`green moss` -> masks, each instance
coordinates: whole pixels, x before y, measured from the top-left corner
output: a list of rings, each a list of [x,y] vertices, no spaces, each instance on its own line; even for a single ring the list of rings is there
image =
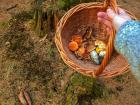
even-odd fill
[[[93,86],[93,96],[97,98],[99,98],[103,97],[105,88],[102,84],[97,81],[96,81]]]
[[[72,85],[76,87],[80,87],[77,89],[80,91],[80,95],[83,94],[87,93],[85,94],[91,94],[92,92],[93,82],[94,84],[95,79],[94,79],[90,77],[84,76],[78,73],[76,73],[73,77],[71,81]]]
[[[75,73],[71,78],[69,83],[65,91],[66,91],[65,98],[65,105],[77,105],[78,103],[78,98],[82,95],[89,95],[93,93],[93,84],[95,80],[95,79],[85,76],[82,75],[78,73]]]
[[[0,22],[0,27],[1,29],[5,29],[9,27],[8,26],[9,21],[4,21]]]
[[[81,100],[85,99],[84,102],[82,102],[83,103],[85,102],[86,103],[90,103],[91,99],[95,99],[100,98],[107,99],[109,95],[109,91],[101,81],[97,80],[94,78],[88,77],[78,73],[75,73],[71,78],[69,83],[65,91],[66,91],[65,94],[65,105],[79,105],[81,103]]]

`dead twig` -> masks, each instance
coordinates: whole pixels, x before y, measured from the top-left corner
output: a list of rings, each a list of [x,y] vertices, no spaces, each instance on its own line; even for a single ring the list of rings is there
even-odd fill
[[[8,11],[17,7],[19,5],[17,4],[14,5],[6,9],[6,11]]]

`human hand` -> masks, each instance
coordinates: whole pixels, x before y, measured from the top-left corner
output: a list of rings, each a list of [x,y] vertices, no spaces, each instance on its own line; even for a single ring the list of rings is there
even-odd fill
[[[126,21],[131,20],[131,18],[123,9],[119,8],[118,7],[118,12],[120,13],[116,14],[110,7],[109,10],[108,8],[106,12],[98,12],[97,16],[99,21],[106,25],[107,26],[108,26],[107,30],[109,30],[113,27],[112,26],[116,29],[117,32],[118,30],[119,29],[121,25],[123,25]]]

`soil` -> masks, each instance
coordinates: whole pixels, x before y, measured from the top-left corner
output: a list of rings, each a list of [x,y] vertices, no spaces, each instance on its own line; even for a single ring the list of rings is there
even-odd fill
[[[54,32],[47,34],[43,38],[39,38],[34,32],[29,29],[30,21],[32,18],[31,5],[30,7],[31,1],[27,0],[0,0],[0,105],[21,105],[20,100],[19,102],[18,95],[21,90],[26,88],[30,96],[33,105],[140,105],[140,83],[138,83],[130,72],[120,76],[114,78],[103,80],[96,80],[92,78],[83,76],[83,75],[76,73],[66,65],[64,63],[59,55],[54,42]],[[138,19],[140,19],[140,0],[118,0],[118,4],[122,7],[130,11],[135,14]]]

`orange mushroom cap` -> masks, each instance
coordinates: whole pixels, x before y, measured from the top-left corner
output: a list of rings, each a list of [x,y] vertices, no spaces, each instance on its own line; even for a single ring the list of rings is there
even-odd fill
[[[75,51],[79,48],[77,42],[73,41],[69,43],[68,47],[71,51]]]
[[[72,41],[74,41],[78,43],[78,45],[82,44],[83,40],[82,41],[82,36],[80,35],[73,35],[72,37]]]

